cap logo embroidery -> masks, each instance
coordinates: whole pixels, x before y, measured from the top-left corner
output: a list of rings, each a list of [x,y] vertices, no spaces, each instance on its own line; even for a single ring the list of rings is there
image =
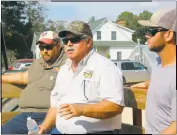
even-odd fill
[[[43,37],[47,35],[47,32],[44,32],[39,36]]]

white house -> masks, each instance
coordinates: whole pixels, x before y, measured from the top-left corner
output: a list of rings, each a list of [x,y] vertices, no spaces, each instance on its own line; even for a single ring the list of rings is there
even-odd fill
[[[96,51],[101,54],[108,57],[109,56],[111,60],[117,60],[124,59],[128,59],[133,50],[137,44],[138,43],[133,42],[132,39],[132,35],[134,32],[134,31],[122,26],[115,23],[114,23],[107,18],[103,18],[90,23],[89,24],[93,34],[93,44]],[[36,57],[34,58],[38,58],[40,57],[39,52],[39,50],[35,43],[39,36],[39,33],[36,33],[37,36],[34,35],[33,41],[32,48],[31,50],[34,52]]]
[[[89,24],[93,34],[93,39],[94,43],[93,44],[96,51],[101,54],[105,56],[106,56],[110,55],[110,59],[113,60],[128,59],[133,50],[137,44],[138,43],[133,42],[132,39],[132,35],[134,32],[134,31],[122,26],[115,23],[114,23],[107,18],[103,18],[90,23]]]

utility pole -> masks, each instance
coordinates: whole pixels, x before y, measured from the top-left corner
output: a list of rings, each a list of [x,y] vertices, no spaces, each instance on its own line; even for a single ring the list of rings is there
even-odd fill
[[[142,55],[142,50],[140,46],[140,40],[141,39],[137,38],[138,46],[139,57],[139,61],[142,63],[143,62]]]
[[[1,50],[2,48],[2,53],[3,55],[6,72],[8,69],[8,61],[7,57],[6,48],[4,36],[3,27],[3,22],[1,22],[1,43],[2,47]]]

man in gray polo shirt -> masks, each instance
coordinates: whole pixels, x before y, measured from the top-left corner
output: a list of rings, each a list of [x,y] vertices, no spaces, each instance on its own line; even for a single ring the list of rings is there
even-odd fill
[[[56,79],[56,77],[60,67],[65,63],[66,56],[64,53],[63,48],[62,48],[60,39],[56,33],[52,31],[44,31],[40,36],[39,41],[35,44],[39,45],[40,53],[42,57],[34,61],[33,63],[26,72],[7,75],[3,75],[2,78],[2,83],[22,84],[27,85],[27,86],[21,94],[19,101],[19,106],[21,109],[22,113],[21,113],[12,119],[8,121],[5,125],[2,126],[2,134],[27,134],[28,132],[26,125],[27,117],[30,117],[36,120],[36,121],[39,125],[44,119],[47,111],[50,106],[50,95],[51,91],[54,87]]]
[[[135,87],[145,87],[149,86],[147,94],[146,109],[146,125],[145,129],[147,134],[176,134],[176,9],[160,9],[152,15],[151,20],[140,20],[139,22],[140,24],[148,27],[147,30],[146,37],[148,41],[148,45],[150,50],[155,52],[159,54],[162,63],[152,70],[150,82],[145,82],[132,86]]]

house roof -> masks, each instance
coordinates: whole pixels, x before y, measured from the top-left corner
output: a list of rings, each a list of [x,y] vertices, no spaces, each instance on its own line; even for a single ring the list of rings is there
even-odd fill
[[[118,47],[122,46],[127,47],[125,46],[130,47],[134,47],[138,44],[137,43],[129,41],[93,41],[93,45],[95,46],[104,47]]]
[[[107,18],[101,18],[101,19],[88,23],[92,31],[106,19]]]
[[[92,22],[88,23],[92,31],[97,27],[104,21],[107,20],[112,23],[116,26],[123,29],[133,33],[134,31],[128,28],[115,23],[111,21],[106,17],[104,18],[102,18],[98,20],[96,20]]]

